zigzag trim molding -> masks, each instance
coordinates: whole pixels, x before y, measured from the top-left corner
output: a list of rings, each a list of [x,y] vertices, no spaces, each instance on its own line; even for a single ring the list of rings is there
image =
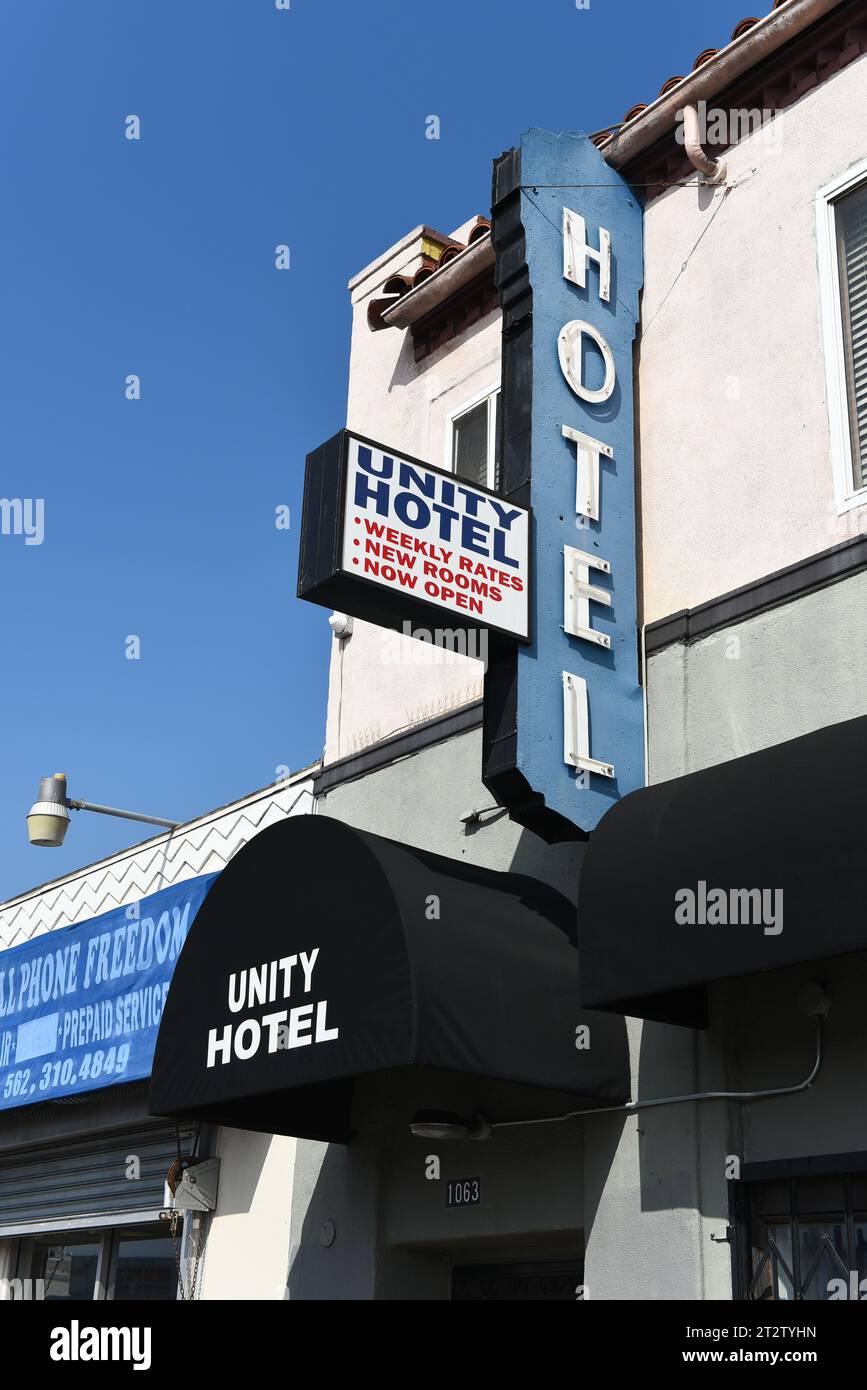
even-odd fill
[[[215,812],[184,829],[145,842],[138,850],[89,865],[81,872],[0,905],[0,950],[17,946],[51,930],[79,923],[190,878],[222,870],[239,848],[265,828],[286,816],[310,813],[313,807],[313,777],[302,780],[289,780]]]

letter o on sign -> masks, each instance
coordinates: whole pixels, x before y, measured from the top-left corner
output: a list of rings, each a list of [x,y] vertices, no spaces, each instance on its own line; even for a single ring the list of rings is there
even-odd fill
[[[616,380],[614,357],[608,344],[599,331],[585,321],[573,320],[566,324],[560,332],[558,340],[558,352],[561,369],[568,384],[575,394],[587,403],[596,404],[606,402],[613,393]],[[605,377],[602,387],[592,391],[583,384],[583,337],[585,333],[592,339],[602,356],[605,367]]]
[[[257,1051],[261,1037],[261,1027],[256,1019],[248,1019],[241,1023],[236,1031],[234,1041],[234,1049],[236,1057],[241,1060],[247,1060]],[[245,1033],[249,1035],[249,1042],[243,1041]]]

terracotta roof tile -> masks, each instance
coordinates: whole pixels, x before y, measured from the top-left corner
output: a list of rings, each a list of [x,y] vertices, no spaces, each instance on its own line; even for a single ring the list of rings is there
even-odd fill
[[[421,265],[411,278],[404,275],[392,275],[382,287],[382,297],[371,300],[367,310],[368,325],[372,331],[379,331],[387,326],[382,316],[385,311],[392,308],[404,296],[430,278],[483,237],[489,236],[491,229],[491,219],[478,215],[468,233],[466,244],[450,239],[443,238],[447,243],[436,261],[428,255],[423,256]]]
[[[624,116],[623,121],[623,125],[634,119],[647,109],[647,103],[637,103],[628,110]]]

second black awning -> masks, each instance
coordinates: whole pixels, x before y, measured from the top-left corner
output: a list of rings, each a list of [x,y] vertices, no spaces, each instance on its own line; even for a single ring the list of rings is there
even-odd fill
[[[350,1136],[354,1079],[394,1069],[423,1068],[445,1082],[452,1074],[486,1079],[488,1119],[521,1118],[521,1088],[534,1088],[587,1105],[622,1102],[628,1095],[628,1062],[624,1020],[580,1011],[578,1004],[578,959],[574,939],[575,907],[552,889],[527,877],[482,869],[363,832],[324,816],[298,816],[264,830],[239,851],[214,884],[192,926],[175,970],[158,1037],[150,1093],[150,1113],[256,1130],[346,1142]]]
[[[867,717],[859,717],[723,764],[632,793],[614,806],[594,832],[583,863],[578,906],[582,1004],[656,1020],[700,1027],[706,1024],[707,986],[712,982],[867,949],[867,875],[864,840],[867,775]]]

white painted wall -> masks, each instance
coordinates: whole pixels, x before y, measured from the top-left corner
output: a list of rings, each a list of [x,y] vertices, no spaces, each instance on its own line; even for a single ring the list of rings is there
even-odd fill
[[[864,158],[867,115],[867,62],[860,58],[726,154],[730,189],[672,188],[648,205],[645,222],[645,276],[639,380],[645,622],[698,604],[865,531],[867,506],[839,515],[834,495],[821,327],[814,198],[820,188]]]
[[[727,153],[729,189],[673,188],[649,204],[645,222],[645,277],[639,371],[641,523],[645,622],[705,601],[867,530],[867,506],[840,512],[835,501],[822,334],[814,200],[817,190],[864,158],[863,128],[867,119],[867,64],[861,58]],[[461,404],[499,379],[501,317],[498,311],[427,359],[414,363],[410,331],[389,329],[373,334],[367,324],[367,306],[391,273],[412,272],[419,264],[421,229],[417,229],[351,281],[353,317],[348,426],[441,464],[446,418]],[[332,646],[325,759],[331,761],[479,695],[483,667],[459,658],[443,669],[412,665],[419,645],[356,621],[352,638]]]
[[[394,273],[412,274],[420,266],[421,229],[417,229],[350,282],[353,316],[347,423],[351,429],[441,467],[444,463],[444,442],[448,417],[477,395],[499,385],[501,316],[497,309],[429,357],[415,363],[410,330],[388,329],[373,333],[366,322],[369,299],[381,296],[383,284]],[[420,642],[356,620],[352,637],[332,644],[325,754],[326,763],[345,757],[393,733],[481,697],[483,670],[482,661],[451,653],[441,656]],[[432,626],[449,627],[447,614],[432,619]],[[460,241],[475,218],[452,234]]]
[[[200,1297],[207,1300],[282,1300],[285,1295],[289,1254],[290,1225],[297,1140],[288,1137],[224,1128],[219,1131],[217,1154],[222,1159],[217,1213],[212,1220],[208,1234]]]

